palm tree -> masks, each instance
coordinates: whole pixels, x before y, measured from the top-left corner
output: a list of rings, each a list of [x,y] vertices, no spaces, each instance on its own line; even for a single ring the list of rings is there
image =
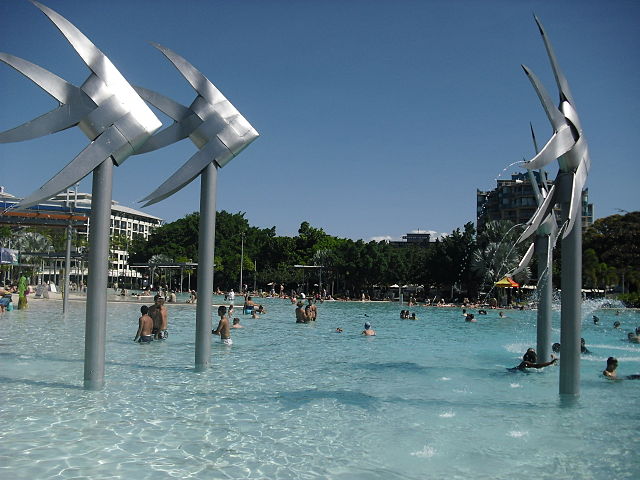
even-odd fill
[[[21,263],[30,263],[32,264],[40,261],[40,256],[28,255],[28,253],[47,253],[52,246],[51,238],[36,232],[24,231],[20,231],[12,236],[12,244],[21,252],[20,259]],[[33,268],[30,272],[31,277],[37,268]],[[26,252],[27,254],[21,253]]]
[[[521,225],[514,225],[511,221],[502,220],[488,222],[478,237],[478,248],[474,253],[471,268],[480,277],[482,284],[481,290],[486,286],[492,286],[509,272],[515,269],[522,257],[524,245],[515,243],[521,231]],[[514,280],[519,283],[526,283],[531,278],[531,272],[528,267],[518,274]]]

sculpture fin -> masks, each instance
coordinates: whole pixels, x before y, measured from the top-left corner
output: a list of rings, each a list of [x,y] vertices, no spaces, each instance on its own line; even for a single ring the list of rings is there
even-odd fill
[[[538,154],[532,159],[524,163],[524,167],[530,170],[542,168],[560,157],[569,151],[576,143],[570,126],[566,124],[556,132]]]
[[[66,166],[52,178],[36,191],[18,203],[15,208],[27,208],[53,197],[70,186],[78,182],[89,174],[96,167],[111,155],[116,150],[128,144],[127,140],[122,135],[117,128],[112,127],[97,138],[92,142]]]
[[[164,147],[188,137],[202,122],[190,109],[171,99],[154,91],[142,87],[136,86],[134,88],[139,95],[146,101],[173,119],[175,123],[150,137],[142,147],[136,150],[135,154],[147,153]]]
[[[147,102],[154,106],[171,118],[175,121],[180,121],[192,114],[190,109],[171,99],[157,92],[138,86],[134,86],[135,91]]]
[[[147,131],[152,132],[161,127],[161,123],[109,59],[78,29],[73,24],[56,12],[34,0],[29,0],[49,18],[66,38],[87,65],[99,78],[115,92],[122,103],[126,104],[129,110],[134,113],[137,122],[141,124]]]
[[[545,220],[547,216],[555,204],[556,190],[556,186],[553,185],[544,201],[537,209],[533,216],[529,221],[525,230],[515,243],[519,243],[523,241],[536,231],[541,223]]]
[[[521,260],[518,266],[511,272],[506,276],[512,277],[516,275],[525,269],[528,265],[533,257],[535,244],[532,242],[527,251]]]
[[[181,56],[169,49],[157,43],[152,43],[152,45],[163,53],[166,57],[178,70],[194,89],[200,95],[213,105],[221,102],[228,101],[224,95],[197,69],[189,62]]]
[[[75,125],[95,107],[95,103],[79,88],[54,74],[24,59],[5,53],[0,53],[0,60],[28,78],[63,105],[37,118],[12,129],[0,133],[0,143],[17,142],[32,139],[69,128]]]
[[[534,18],[538,27],[547,51],[548,55],[560,95],[560,102],[567,101],[571,104],[575,105],[568,83],[563,73],[560,68],[552,46],[541,22],[535,14]]]
[[[205,166],[220,157],[232,156],[231,152],[216,138],[210,141],[200,150],[193,155],[184,165],[153,192],[141,200],[141,202],[146,202],[143,206],[149,206],[166,198],[176,192],[195,179],[201,173]]]
[[[535,90],[552,126],[556,132],[558,130],[564,125],[566,125],[566,121],[564,116],[560,110],[556,107],[548,93],[536,75],[526,65],[521,65],[530,82]]]

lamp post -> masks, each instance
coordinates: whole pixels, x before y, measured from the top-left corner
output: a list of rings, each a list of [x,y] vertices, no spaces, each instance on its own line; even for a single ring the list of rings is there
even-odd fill
[[[244,244],[245,232],[241,232],[241,253],[240,266],[239,287],[238,291],[242,294],[243,292],[243,270],[244,248]]]

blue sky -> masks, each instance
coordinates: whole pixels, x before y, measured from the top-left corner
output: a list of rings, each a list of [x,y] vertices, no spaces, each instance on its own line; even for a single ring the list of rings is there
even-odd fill
[[[47,0],[43,1],[77,26],[105,53],[128,80],[189,104],[195,94],[172,66],[148,42],[158,42],[180,53],[203,72],[258,130],[262,136],[219,172],[217,207],[232,212],[244,212],[251,225],[276,228],[278,235],[294,235],[303,220],[333,235],[355,239],[396,238],[414,230],[447,232],[475,219],[476,189],[492,189],[497,179],[522,170],[507,165],[534,154],[528,127],[531,121],[542,144],[552,131],[536,96],[519,64],[524,63],[536,72],[555,99],[557,92],[542,41],[531,14],[541,17],[572,90],[591,150],[592,168],[587,185],[597,218],[639,208],[640,160],[637,149],[640,126],[640,2],[629,1],[401,0],[234,1],[122,0],[101,1]],[[0,1],[0,50],[32,61],[79,86],[88,77],[88,69],[50,21],[26,0]],[[0,185],[16,196],[26,196],[38,188],[80,152],[89,140],[77,128],[31,141],[0,145]],[[113,199],[139,209],[137,201],[151,192],[196,151],[188,139],[163,150],[130,158],[115,170]],[[0,130],[6,130],[51,110],[58,103],[8,66],[0,65]],[[199,209],[198,180],[173,196],[143,210],[171,221]],[[90,191],[90,176],[81,183],[81,191]]]

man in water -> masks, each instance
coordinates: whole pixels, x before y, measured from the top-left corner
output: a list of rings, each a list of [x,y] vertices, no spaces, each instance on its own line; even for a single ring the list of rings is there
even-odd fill
[[[362,335],[369,336],[376,336],[376,332],[372,329],[371,328],[371,324],[368,322],[367,321],[364,325],[364,330],[362,331]]]
[[[253,301],[251,296],[247,296],[243,306],[243,313],[252,313],[255,307],[255,302]]]
[[[602,372],[605,377],[612,379],[617,379],[617,374],[616,370],[618,366],[618,360],[614,357],[609,357],[607,360],[606,369]],[[635,374],[633,375],[629,375],[625,377],[625,379],[636,380],[640,379],[640,375]]]
[[[467,314],[464,314],[466,323],[467,322],[474,322],[478,321],[474,318],[474,314],[470,313],[465,313]]]
[[[146,305],[142,305],[140,309],[142,315],[139,318],[139,327],[135,336],[134,341],[138,340],[139,343],[148,343],[152,342],[153,338],[152,332],[153,328],[153,320],[148,314],[149,309]]]
[[[541,363],[537,363],[537,354],[533,348],[529,348],[523,356],[523,360],[518,366],[508,370],[519,370],[524,371],[529,368],[534,368],[539,369],[553,364],[557,362],[557,358],[552,356],[552,360],[548,362]]]
[[[640,337],[632,332],[629,332],[628,335],[628,341],[631,343],[640,343]]]
[[[600,320],[598,316],[594,315],[593,316],[593,321],[594,325],[598,325]]]
[[[295,310],[296,319],[296,323],[308,323],[308,319],[305,312],[304,307],[304,303],[301,301],[299,301]]]
[[[148,312],[149,316],[153,319],[153,334],[155,339],[164,339],[168,338],[168,313],[166,308],[164,305],[164,298],[158,294],[154,298],[154,305],[150,306]]]
[[[226,345],[232,345],[229,322],[228,318],[226,314],[227,310],[225,306],[220,306],[218,309],[218,315],[220,318],[218,326],[215,330],[212,330],[212,334],[221,336],[221,342]]]

